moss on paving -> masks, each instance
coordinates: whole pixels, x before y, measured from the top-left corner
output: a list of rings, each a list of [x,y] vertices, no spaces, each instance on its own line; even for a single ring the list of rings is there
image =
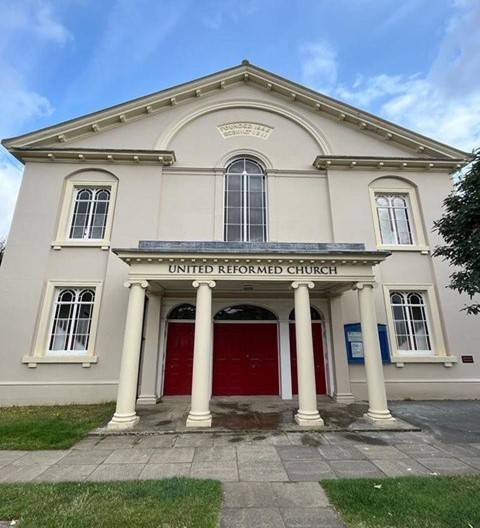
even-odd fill
[[[340,513],[349,528],[480,528],[480,477],[470,476],[458,477],[406,477],[391,479],[377,479],[333,480],[320,482],[335,507]]]
[[[85,436],[91,429],[103,425],[112,416],[114,409],[114,403],[91,405],[47,406],[12,407],[0,408],[0,449],[25,450],[54,449],[63,449],[68,448]]]
[[[216,481],[175,478],[166,480],[93,483],[71,483],[6,484],[0,485],[0,520],[17,520],[20,528],[90,528],[97,526],[104,528],[117,528],[121,526],[140,528],[212,528],[217,526],[222,497],[220,483]]]

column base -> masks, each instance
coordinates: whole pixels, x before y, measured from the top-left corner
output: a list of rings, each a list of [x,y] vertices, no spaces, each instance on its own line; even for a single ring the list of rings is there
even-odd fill
[[[355,402],[355,398],[353,394],[351,393],[335,393],[334,395],[334,399],[337,403],[346,404],[350,404]]]
[[[159,399],[156,395],[140,395],[137,399],[136,404],[139,405],[155,405],[158,403]]]
[[[374,421],[395,421],[395,419],[391,414],[389,410],[387,409],[383,411],[378,411],[369,409],[367,413],[364,414],[364,417]]]
[[[194,413],[190,412],[187,418],[186,423],[186,427],[200,427],[207,428],[211,427],[212,421],[212,417],[210,412],[206,413]]]
[[[115,430],[119,431],[132,429],[139,422],[140,418],[135,414],[124,415],[115,413],[114,415],[108,424],[107,427],[108,430]]]
[[[309,413],[302,412],[298,411],[294,418],[296,423],[301,426],[320,427],[324,427],[324,422],[319,413],[319,412]]]

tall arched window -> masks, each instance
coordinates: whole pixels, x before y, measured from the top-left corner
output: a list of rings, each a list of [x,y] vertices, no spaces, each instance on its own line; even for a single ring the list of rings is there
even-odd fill
[[[397,343],[398,352],[427,352],[431,351],[431,347],[428,324],[425,307],[424,297],[421,292],[411,291],[413,292],[393,291],[390,294],[390,298]]]
[[[105,230],[110,198],[110,190],[103,188],[77,188],[74,198],[74,207],[70,230],[70,239],[103,239],[105,234]]]
[[[225,241],[257,241],[262,242],[266,240],[266,208],[265,175],[264,170],[258,162],[247,158],[237,158],[227,166],[225,174],[225,200],[224,237]]]

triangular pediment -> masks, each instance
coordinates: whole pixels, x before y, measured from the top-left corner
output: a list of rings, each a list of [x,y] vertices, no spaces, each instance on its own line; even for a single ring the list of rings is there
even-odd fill
[[[212,96],[223,91],[246,83],[251,87],[278,98],[294,107],[302,106],[317,115],[355,129],[360,134],[366,134],[378,141],[385,141],[396,145],[406,152],[406,157],[453,160],[466,160],[470,158],[469,154],[414,132],[285,79],[251,64],[244,60],[241,65],[231,68],[96,112],[36,131],[2,141],[3,145],[21,160],[26,150],[52,148],[70,150],[77,144],[79,139],[98,135],[111,129],[120,127],[206,96]]]

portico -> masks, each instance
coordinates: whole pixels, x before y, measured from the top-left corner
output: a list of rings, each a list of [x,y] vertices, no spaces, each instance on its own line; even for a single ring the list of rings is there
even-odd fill
[[[135,409],[142,339],[143,320],[147,321],[160,311],[161,296],[173,295],[185,298],[195,296],[195,308],[191,394],[191,403],[186,425],[190,427],[211,427],[210,399],[212,395],[213,345],[213,300],[217,297],[239,298],[268,296],[272,298],[291,299],[295,315],[295,339],[298,392],[298,410],[294,418],[299,426],[322,427],[323,421],[318,411],[314,362],[314,348],[311,317],[312,295],[329,301],[332,328],[339,323],[334,320],[339,298],[348,290],[356,289],[362,330],[369,405],[367,416],[373,420],[392,420],[387,404],[377,330],[373,268],[388,256],[389,252],[365,251],[362,244],[233,243],[228,242],[173,242],[141,241],[138,248],[113,250],[130,267],[128,276],[129,298],[125,327],[116,410],[108,428],[120,430],[132,428],[138,421]],[[343,390],[341,376],[337,375],[333,381],[335,393],[341,396]],[[147,291],[154,293],[155,303],[150,303],[144,319],[145,296]],[[343,356],[335,350],[335,369],[341,372]],[[282,344],[282,329],[280,320],[279,340]],[[339,341],[338,331],[332,342]]]

